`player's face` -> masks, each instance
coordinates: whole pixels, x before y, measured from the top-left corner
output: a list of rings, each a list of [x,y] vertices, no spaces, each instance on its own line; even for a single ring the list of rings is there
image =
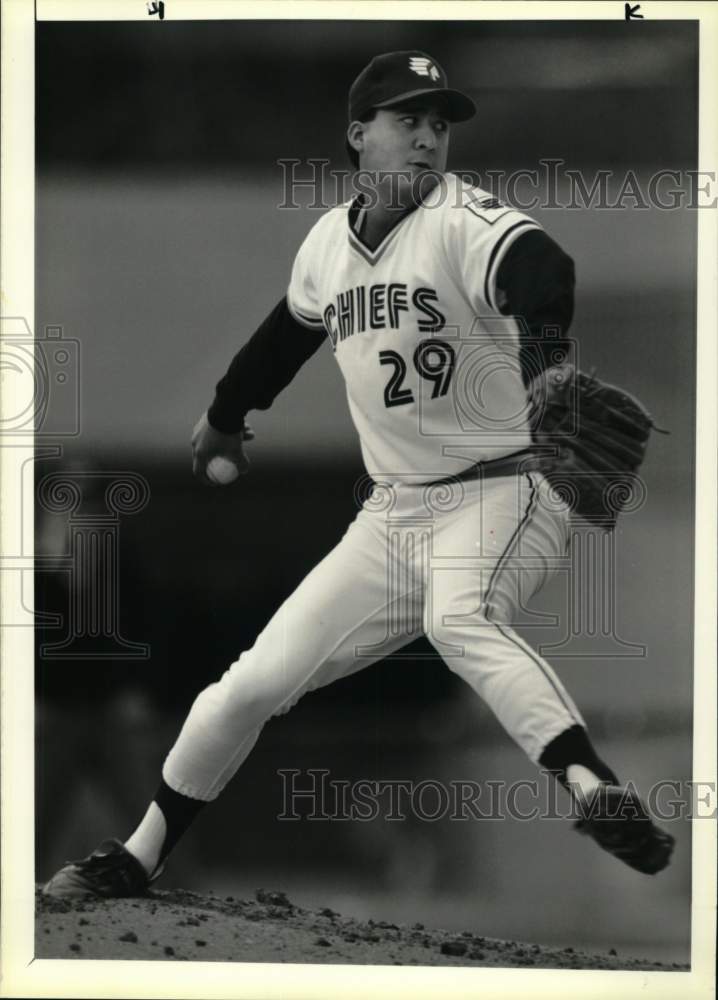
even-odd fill
[[[373,172],[388,172],[396,176],[395,188],[408,190],[412,188],[412,181],[425,171],[441,173],[445,170],[448,155],[449,123],[443,115],[440,105],[423,102],[403,105],[388,109],[378,109],[373,120],[365,124],[363,130],[363,147],[360,153],[360,168]]]

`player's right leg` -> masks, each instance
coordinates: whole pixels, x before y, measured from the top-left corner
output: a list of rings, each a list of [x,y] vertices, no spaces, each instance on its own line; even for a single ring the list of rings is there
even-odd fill
[[[195,700],[177,740],[164,763],[160,789],[136,831],[123,846],[119,841],[106,841],[88,858],[64,866],[45,887],[46,893],[59,896],[94,895],[114,897],[141,894],[161,870],[165,858],[200,809],[218,796],[252,749],[266,720],[289,710],[303,694],[360,669],[393,652],[421,632],[423,581],[396,583],[403,576],[394,572],[392,590],[388,588],[386,535],[383,515],[364,510],[360,513],[337,546],[312,571],[274,615],[251,649],[243,652],[218,681],[204,689]]]

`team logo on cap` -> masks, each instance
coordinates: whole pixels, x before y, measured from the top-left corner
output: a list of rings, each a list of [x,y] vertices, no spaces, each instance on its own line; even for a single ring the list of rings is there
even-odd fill
[[[410,57],[409,66],[412,71],[421,76],[427,76],[435,81],[440,78],[440,74],[437,68],[428,58],[422,57]]]

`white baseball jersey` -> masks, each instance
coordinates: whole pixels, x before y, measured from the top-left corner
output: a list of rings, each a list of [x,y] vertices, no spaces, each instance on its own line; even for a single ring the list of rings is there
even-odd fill
[[[460,472],[477,461],[501,457],[530,445],[527,399],[518,361],[519,328],[515,320],[500,315],[495,282],[501,262],[512,241],[539,223],[497,201],[489,192],[470,186],[455,175],[446,173],[425,200],[394,227],[375,250],[369,250],[351,225],[350,202],[330,210],[315,224],[296,255],[287,297],[292,316],[310,329],[325,328],[346,384],[349,405],[369,475],[390,480],[411,475],[423,482]]]
[[[517,473],[456,483],[438,492],[418,485],[461,471],[480,459],[497,458],[527,446],[526,397],[518,365],[518,325],[499,314],[495,274],[511,242],[536,223],[448,174],[425,202],[399,222],[372,253],[349,225],[356,213],[347,204],[327,212],[312,229],[297,255],[288,294],[290,312],[305,326],[328,332],[345,382],[368,473],[383,482],[365,501],[344,537],[288,597],[253,644],[217,681],[200,693],[163,768],[163,778],[174,791],[207,802],[218,795],[252,749],[267,718],[287,711],[304,695],[396,652],[423,632],[445,662],[483,698],[519,746],[537,763],[546,747],[563,732],[586,724],[556,674],[513,629],[524,603],[559,569],[569,536],[567,510],[549,495],[549,485],[539,473]]]

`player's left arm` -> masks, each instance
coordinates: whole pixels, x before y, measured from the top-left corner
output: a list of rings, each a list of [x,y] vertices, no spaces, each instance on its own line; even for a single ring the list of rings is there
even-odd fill
[[[521,373],[525,386],[549,365],[559,363],[566,355],[568,344],[566,338],[573,314],[573,301],[575,277],[573,261],[534,219],[505,205],[492,195],[477,188],[463,187],[459,200],[447,199],[436,217],[441,221],[444,258],[473,307],[477,316],[500,313],[517,319]],[[544,335],[547,327],[551,328],[551,337]]]
[[[532,378],[552,365],[560,364],[569,353],[568,330],[572,321],[574,306],[575,270],[573,261],[550,236],[540,229],[532,228],[523,233],[514,240],[503,257],[496,276],[496,303],[502,314],[521,318],[519,358],[524,384],[528,386]]]

